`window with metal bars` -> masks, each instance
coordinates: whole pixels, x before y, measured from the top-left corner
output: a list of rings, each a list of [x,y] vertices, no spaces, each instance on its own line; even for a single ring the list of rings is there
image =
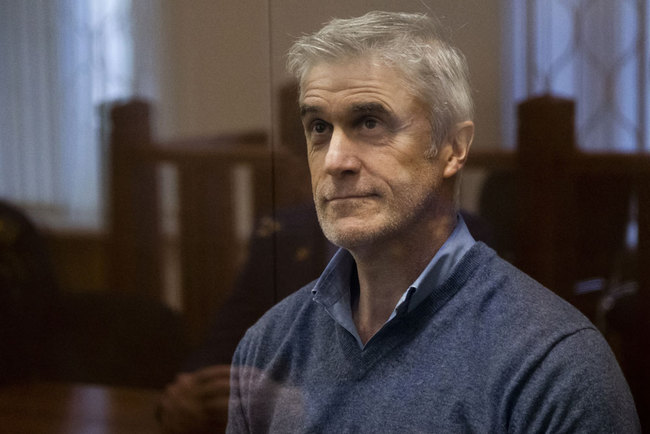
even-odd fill
[[[28,1],[0,0],[0,102],[0,197],[18,204],[39,220],[49,225],[101,228],[103,219],[103,169],[101,139],[101,108],[104,103],[131,96],[142,88],[141,76],[148,71],[138,73],[133,46],[136,17],[140,19],[139,25],[151,17],[154,2],[125,0],[32,0]]]
[[[518,102],[531,96],[550,94],[573,99],[576,103],[576,127],[578,146],[585,151],[650,152],[650,37],[649,0],[507,0],[508,7],[504,8],[504,57],[506,66],[504,70],[504,130],[509,144],[515,143],[515,107]]]

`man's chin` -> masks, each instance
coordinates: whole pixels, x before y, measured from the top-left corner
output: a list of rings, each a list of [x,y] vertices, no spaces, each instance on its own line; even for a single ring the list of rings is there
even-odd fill
[[[324,235],[331,243],[348,250],[353,250],[369,244],[376,240],[379,236],[371,230],[370,231],[367,225],[360,225],[352,227],[348,226],[344,228],[338,227],[334,225],[321,225]]]
[[[340,247],[350,250],[368,245],[385,236],[386,230],[384,223],[377,214],[359,214],[344,216],[339,215],[333,217],[324,213],[317,213],[319,222],[322,230],[326,238],[332,243]]]

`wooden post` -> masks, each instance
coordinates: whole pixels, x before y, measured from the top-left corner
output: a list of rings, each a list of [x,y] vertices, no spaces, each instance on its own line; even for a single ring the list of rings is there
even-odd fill
[[[575,149],[574,126],[574,105],[572,101],[548,96],[544,96],[525,101],[519,107],[519,138],[517,158],[521,176],[518,191],[518,222],[516,248],[519,267],[534,278],[567,299],[571,299],[571,269],[572,253],[567,246],[573,246],[571,228],[574,217],[572,211],[573,195],[572,184],[566,169],[567,157],[572,155]]]
[[[232,288],[236,271],[234,220],[232,189],[232,182],[229,164],[211,161],[207,163],[193,162],[179,165],[180,213],[180,241],[183,296],[182,301],[188,329],[192,344],[196,345],[202,340],[208,328],[214,321],[214,313]]]
[[[109,226],[110,242],[109,283],[112,290],[143,294],[161,299],[161,282],[159,256],[159,230],[156,180],[154,163],[143,159],[139,150],[151,144],[150,109],[148,104],[142,101],[133,101],[114,105],[111,110],[111,130],[109,150]]]

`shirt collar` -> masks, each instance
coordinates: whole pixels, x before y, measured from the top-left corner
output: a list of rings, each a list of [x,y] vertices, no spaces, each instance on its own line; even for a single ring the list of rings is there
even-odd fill
[[[408,304],[408,311],[412,311],[415,307],[432,293],[434,289],[441,285],[451,273],[460,260],[471,248],[476,242],[470,233],[462,216],[458,215],[458,219],[457,224],[449,237],[422,272],[409,289],[413,288],[413,294]],[[406,301],[406,297],[403,297],[398,303],[398,307],[402,301]]]

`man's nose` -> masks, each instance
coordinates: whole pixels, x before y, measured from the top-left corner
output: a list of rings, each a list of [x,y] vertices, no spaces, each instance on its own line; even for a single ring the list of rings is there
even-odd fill
[[[358,150],[354,142],[340,129],[335,129],[331,136],[325,160],[325,170],[331,175],[336,176],[357,173],[362,165],[358,154]]]

